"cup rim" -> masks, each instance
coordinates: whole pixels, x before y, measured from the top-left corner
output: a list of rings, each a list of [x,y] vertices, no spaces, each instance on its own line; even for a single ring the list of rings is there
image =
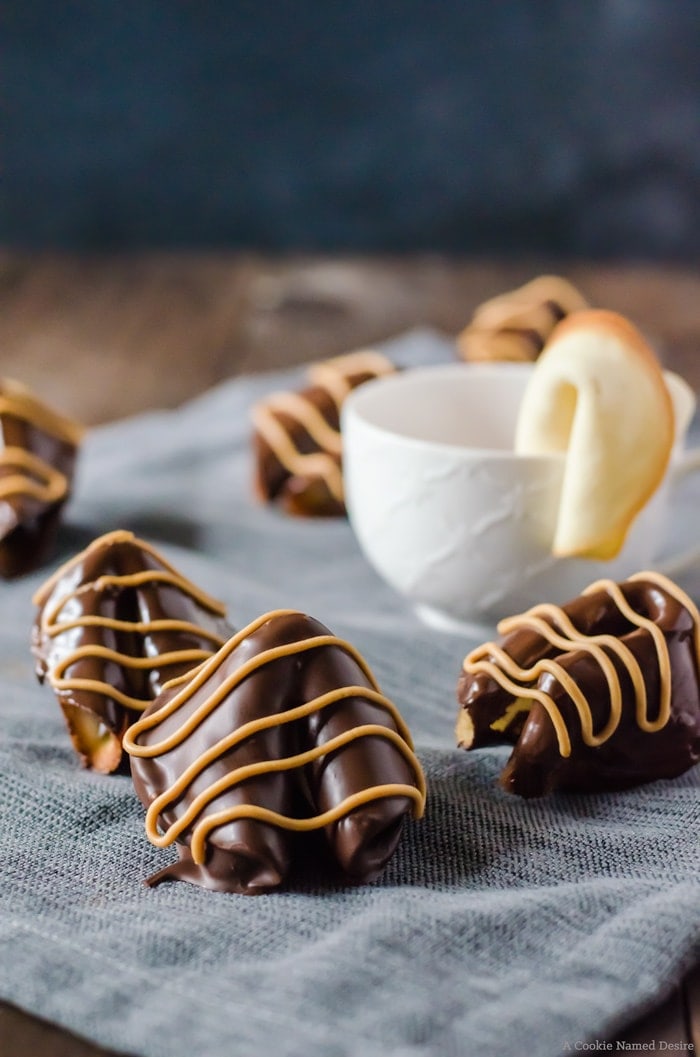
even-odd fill
[[[345,437],[349,420],[354,417],[362,424],[363,428],[395,443],[418,450],[453,454],[497,461],[512,460],[535,463],[552,463],[564,461],[567,452],[521,455],[510,449],[491,448],[422,438],[379,424],[368,417],[363,405],[373,400],[379,391],[385,392],[408,385],[419,385],[422,378],[465,378],[467,373],[508,375],[525,378],[536,365],[532,362],[485,362],[421,365],[407,368],[399,372],[374,378],[353,390],[346,396],[341,409],[341,432]],[[695,402],[694,393],[686,381],[675,372],[663,369],[663,375],[667,382],[672,379],[669,390],[673,400],[674,391],[685,390]],[[683,451],[684,436],[695,408],[694,402],[687,419],[674,443],[672,457]]]
[[[466,377],[465,372],[477,372],[484,375],[509,373],[514,376],[526,377],[532,370],[534,364],[509,362],[484,363],[457,363],[409,367],[402,371],[372,379],[349,393],[345,399],[341,411],[341,432],[345,438],[349,420],[354,416],[362,425],[363,429],[406,447],[417,450],[471,457],[482,460],[509,461],[536,463],[552,463],[564,461],[565,453],[554,453],[535,455],[520,455],[511,449],[483,447],[417,437],[380,424],[368,417],[362,406],[374,399],[379,391],[393,390],[398,387],[420,385],[421,378]]]

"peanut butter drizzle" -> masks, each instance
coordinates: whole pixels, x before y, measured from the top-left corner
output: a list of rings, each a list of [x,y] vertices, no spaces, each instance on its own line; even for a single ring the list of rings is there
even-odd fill
[[[606,591],[621,613],[633,626],[645,630],[651,635],[659,666],[660,686],[659,710],[655,719],[649,717],[646,687],[640,667],[631,651],[619,638],[608,634],[587,635],[577,630],[561,607],[551,604],[541,604],[520,615],[507,618],[499,623],[498,630],[502,636],[520,630],[533,630],[562,652],[585,651],[597,662],[606,680],[610,696],[610,717],[602,730],[594,734],[592,712],[588,700],[572,678],[555,658],[543,658],[529,668],[522,668],[496,643],[486,643],[467,654],[463,666],[469,674],[485,673],[519,702],[540,701],[554,725],[561,755],[567,758],[571,753],[570,737],[562,715],[551,696],[537,687],[525,685],[536,681],[543,672],[552,674],[572,700],[579,716],[583,741],[589,747],[598,747],[610,738],[619,725],[622,713],[622,691],[620,681],[612,661],[603,648],[607,648],[616,654],[630,677],[634,694],[636,724],[645,732],[656,733],[669,722],[671,706],[671,669],[668,649],[663,631],[656,623],[633,610],[618,585],[610,579],[603,579],[589,586],[582,594],[587,595],[600,590]],[[661,573],[643,572],[628,578],[633,581],[651,581],[664,590],[689,612],[692,618],[696,658],[700,661],[700,615],[696,606],[683,590]],[[505,730],[503,717],[492,724],[492,729]]]
[[[0,478],[0,498],[4,499],[16,495],[25,495],[44,503],[54,503],[64,498],[68,490],[68,481],[66,476],[37,455],[22,448],[14,446],[9,446],[0,450],[0,470],[7,468],[9,472]]]
[[[0,470],[6,469],[10,471],[0,478],[0,498],[5,499],[12,496],[25,495],[44,503],[58,502],[66,496],[68,489],[68,480],[66,476],[36,454],[18,446],[8,446],[0,450]],[[3,379],[0,383],[0,415],[9,415],[76,447],[84,435],[83,428],[71,420],[53,411],[44,405],[19,383]]]
[[[342,450],[341,436],[339,431],[331,426],[314,404],[299,393],[285,392],[280,392],[271,395],[263,407],[259,408],[256,418],[257,423],[267,414],[275,412],[282,412],[293,418],[302,425],[319,446],[331,454],[339,456]]]
[[[369,374],[379,377],[393,372],[394,368],[390,360],[377,350],[363,349],[313,364],[309,369],[308,376],[311,383],[325,389],[333,397],[339,409],[351,389],[348,378],[360,374]]]
[[[52,410],[41,402],[21,383],[4,378],[0,382],[0,414],[7,414],[20,419],[66,442],[77,446],[81,441],[85,433],[85,428],[73,420]]]
[[[271,714],[246,723],[209,748],[187,767],[172,786],[154,800],[147,811],[146,832],[152,843],[159,847],[169,846],[219,794],[255,776],[299,768],[362,737],[378,736],[390,741],[402,754],[415,773],[417,786],[389,783],[372,787],[351,795],[327,812],[303,819],[293,818],[253,804],[241,804],[201,818],[193,827],[190,850],[194,861],[202,865],[206,857],[206,839],[213,829],[237,819],[256,819],[289,830],[304,832],[324,827],[369,802],[394,796],[407,796],[414,801],[414,817],[419,818],[423,813],[426,791],[423,772],[414,753],[410,732],[394,705],[380,692],[371,671],[362,657],[349,643],[328,633],[270,648],[251,658],[225,679],[180,727],[160,742],[141,746],[136,742],[143,732],[156,727],[189,700],[243,640],[271,619],[294,614],[295,610],[277,610],[263,615],[233,637],[220,652],[201,665],[183,688],[160,709],[136,722],[125,735],[124,747],[132,755],[142,757],[158,756],[180,745],[242,681],[256,670],[278,659],[325,646],[339,647],[358,664],[372,686],[348,686],[335,689],[279,714]],[[396,723],[397,731],[375,724],[360,725],[302,753],[279,759],[261,761],[238,768],[213,783],[193,800],[182,817],[159,835],[158,818],[210,764],[246,739],[271,728],[296,721],[344,699],[359,696],[384,708]],[[164,689],[177,687],[189,678],[181,676],[167,683]]]
[[[267,443],[280,463],[291,475],[317,477],[324,480],[333,498],[342,503],[344,496],[342,474],[337,458],[326,452],[300,453],[287,430],[275,416],[270,408],[259,406],[252,413],[254,426]]]
[[[531,361],[541,352],[557,322],[572,312],[587,307],[585,300],[568,281],[559,276],[543,275],[529,282],[523,286],[490,299],[477,307],[470,323],[458,337],[458,344],[469,358],[491,360]]]
[[[61,566],[34,596],[34,603],[39,605],[70,568],[81,562],[89,552],[108,543],[133,542],[167,568],[160,570],[146,570],[126,575],[103,575],[89,583],[84,583],[57,599],[51,607],[43,609],[40,630],[50,639],[74,628],[91,627],[136,633],[143,635],[166,631],[185,632],[212,642],[212,650],[195,648],[176,650],[151,657],[135,657],[98,644],[77,647],[67,653],[46,675],[50,685],[57,691],[84,691],[102,694],[135,711],[143,711],[151,701],[136,698],[101,680],[74,677],[64,678],[66,670],[84,657],[100,658],[126,668],[150,670],[180,663],[201,661],[209,658],[214,650],[219,649],[225,640],[214,632],[187,620],[164,618],[148,621],[130,621],[94,614],[82,614],[78,617],[64,621],[60,620],[61,611],[72,601],[90,589],[103,590],[110,586],[121,588],[150,583],[161,583],[172,586],[188,595],[201,606],[216,616],[225,617],[225,607],[186,579],[151,546],[135,538],[132,533],[119,530],[98,538],[84,551]]]
[[[479,305],[474,313],[473,324],[481,328],[499,329],[505,327],[509,329],[532,329],[539,330],[538,325],[552,329],[557,316],[563,316],[588,306],[579,292],[567,279],[553,275],[542,275],[518,288],[499,295]]]
[[[254,426],[267,443],[282,466],[292,475],[318,477],[324,480],[333,498],[342,503],[344,498],[342,476],[339,461],[342,449],[341,432],[330,425],[313,402],[301,393],[278,392],[253,407],[252,416]],[[307,375],[312,384],[325,390],[339,410],[351,387],[348,379],[354,375],[366,373],[378,376],[393,371],[393,366],[382,354],[371,350],[362,350],[313,365]],[[305,430],[322,450],[305,454],[299,451],[289,431],[276,416],[276,412],[286,414]]]

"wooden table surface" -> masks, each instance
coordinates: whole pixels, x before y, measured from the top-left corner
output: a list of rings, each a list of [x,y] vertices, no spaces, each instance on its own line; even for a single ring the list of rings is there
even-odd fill
[[[665,365],[681,373],[700,394],[700,273],[678,268],[621,265],[565,264],[544,260],[509,262],[438,257],[273,257],[232,253],[170,254],[144,253],[108,257],[4,251],[0,253],[0,374],[21,380],[62,410],[90,425],[155,407],[173,407],[231,375],[300,363],[370,344],[422,324],[453,334],[464,326],[478,302],[549,270],[567,275],[593,304],[627,314],[654,343]],[[668,1042],[667,1052],[700,1048],[700,970],[696,969],[655,1012],[621,1034],[620,1039],[652,1052]],[[0,1002],[0,1057],[94,1057],[107,1051]]]

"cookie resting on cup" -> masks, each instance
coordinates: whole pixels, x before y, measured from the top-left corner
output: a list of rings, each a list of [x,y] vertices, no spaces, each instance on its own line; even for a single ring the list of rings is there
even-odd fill
[[[115,771],[123,762],[122,740],[125,730],[160,692],[166,680],[187,671],[217,650],[233,632],[225,619],[225,607],[190,582],[152,547],[126,531],[116,531],[95,539],[88,548],[60,567],[33,596],[39,608],[31,635],[38,679],[49,683],[59,700],[75,750],[85,766],[104,773]]]
[[[555,791],[592,792],[618,790],[684,773],[700,760],[700,619],[695,604],[678,586],[660,573],[642,572],[619,584],[606,580],[598,581],[565,606],[542,604],[498,624],[501,640],[484,644],[466,655],[458,685],[459,712],[455,734],[459,745],[468,750],[506,742],[515,746],[499,780],[506,791],[525,797],[539,797]]]
[[[325,871],[339,868],[344,880],[369,881],[378,875],[396,849],[407,815],[421,816],[425,798],[425,783],[407,728],[394,705],[380,691],[369,668],[357,651],[313,618],[293,610],[275,610],[256,619],[189,675],[172,680],[126,735],[124,744],[131,757],[131,772],[137,794],[146,808],[146,835],[158,848],[177,843],[178,859],[147,880],[149,886],[168,879],[190,882],[210,889],[255,895],[281,886],[296,854],[316,854],[315,834],[325,834]]]
[[[667,472],[676,437],[674,398],[654,351],[634,325],[620,314],[600,309],[576,312],[556,327],[530,375],[518,413],[514,442],[517,455],[534,457],[557,455],[564,457],[564,471],[552,553],[558,556],[611,559],[619,553],[634,521],[659,488]]]

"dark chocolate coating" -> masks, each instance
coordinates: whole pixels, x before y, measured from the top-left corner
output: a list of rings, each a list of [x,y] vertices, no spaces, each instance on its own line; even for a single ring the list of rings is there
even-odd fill
[[[209,715],[178,745],[156,757],[132,756],[131,767],[135,790],[146,808],[169,787],[202,753],[247,722],[269,715],[278,715],[332,689],[348,685],[371,686],[359,665],[339,647],[323,645],[267,662],[236,685]],[[398,749],[379,737],[362,738],[302,769],[269,772],[243,782],[219,794],[198,817],[248,803],[295,819],[328,811],[354,792],[379,784],[399,782],[416,785],[416,776]],[[183,880],[221,891],[256,894],[278,887],[288,874],[294,852],[315,846],[314,834],[293,832],[259,820],[239,819],[220,826],[208,834],[206,863],[195,865],[190,854],[191,827],[178,837],[179,860],[159,871],[148,883],[153,884],[168,879]],[[240,766],[292,756],[362,723],[371,722],[397,729],[385,709],[356,697],[338,703],[317,714],[275,726],[249,737],[208,765],[171,807],[161,813],[162,826],[172,825],[183,814],[199,792]],[[327,829],[328,843],[342,869],[356,881],[374,878],[395,850],[406,813],[413,807],[409,796],[380,799],[356,810]],[[137,736],[138,745],[154,744],[169,736],[246,661],[271,648],[330,633],[323,625],[302,613],[275,613],[227,654],[203,685],[171,716]],[[166,690],[143,715],[155,715],[181,687]]]
[[[637,723],[633,687],[628,672],[615,653],[605,648],[621,680],[622,712],[619,725],[610,738],[598,746],[589,746],[582,740],[580,719],[571,699],[553,674],[541,673],[536,686],[550,695],[562,714],[571,740],[571,756],[561,756],[553,723],[542,703],[534,701],[528,713],[520,713],[504,732],[493,731],[489,725],[503,714],[512,697],[487,675],[460,673],[457,697],[474,724],[474,738],[468,749],[506,741],[516,745],[500,777],[503,788],[523,797],[543,796],[556,790],[586,792],[617,790],[682,774],[700,760],[700,688],[692,614],[656,582],[636,579],[619,585],[632,609],[656,623],[663,633],[669,652],[671,672],[671,715],[666,725],[656,732],[645,732]],[[604,589],[579,597],[561,607],[576,628],[586,634],[611,634],[621,639],[638,660],[646,687],[649,718],[654,719],[658,713],[660,693],[659,666],[651,634],[631,624],[619,610]],[[499,645],[524,669],[545,657],[555,657],[588,699],[593,717],[593,731],[602,730],[610,716],[610,691],[600,666],[582,649],[563,654],[532,630],[517,630],[501,638]]]
[[[180,745],[156,757],[132,757],[131,768],[135,790],[145,807],[166,790],[205,751],[244,724],[266,715],[283,713],[295,703],[292,699],[299,659],[296,655],[272,660],[238,685]],[[207,862],[201,866],[193,863],[188,849],[190,834],[185,832],[177,843],[180,859],[148,880],[152,884],[167,879],[187,880],[212,889],[250,894],[264,893],[280,885],[289,871],[294,834],[258,820],[238,819],[211,831],[207,843]],[[326,631],[308,618],[300,620],[295,616],[270,621],[244,639],[176,713],[139,737],[139,744],[148,745],[168,737],[244,663],[262,651]],[[162,823],[172,825],[200,792],[236,768],[298,752],[300,737],[298,724],[273,727],[242,742],[207,766],[171,808],[161,814]],[[256,776],[218,795],[203,811],[204,816],[249,802],[285,815],[294,814],[296,786],[291,773],[285,771]],[[165,691],[143,715],[147,717],[166,705],[180,687]]]
[[[320,813],[331,809],[348,797],[366,788],[385,783],[415,784],[415,776],[409,764],[393,744],[380,736],[356,740],[308,765],[307,776],[311,799]],[[375,801],[356,809],[326,828],[326,836],[339,865],[349,875],[367,881],[378,875],[391,857],[399,841],[406,816],[411,812],[412,802],[408,797],[392,797]],[[366,724],[377,724],[393,730],[397,729],[391,716],[379,705],[360,696],[342,700],[310,716],[307,721],[310,744],[322,744],[352,728]],[[339,685],[371,686],[356,661],[335,646],[314,652],[305,670],[302,697],[307,700],[328,692]]]
[[[262,434],[255,432],[254,437],[255,475],[255,492],[265,501],[278,500],[289,514],[304,516],[343,516],[346,512],[344,503],[339,501],[330,490],[322,477],[291,473],[280,461]],[[281,410],[269,409],[289,435],[299,454],[310,454],[324,450],[297,419]],[[314,405],[332,429],[339,431],[340,426],[339,408],[334,398],[323,386],[315,385],[301,390],[299,395]],[[350,390],[376,377],[373,373],[365,371],[348,375],[345,379]],[[340,455],[330,454],[332,459],[341,467]]]
[[[0,416],[2,448],[17,447],[37,456],[64,476],[67,484],[65,495],[54,502],[45,502],[33,496],[21,494],[0,498],[0,576],[7,579],[24,575],[41,565],[53,548],[63,507],[70,494],[78,450],[76,445],[27,421],[18,415],[2,412]],[[19,467],[17,472],[11,465],[2,465],[0,469],[0,478],[24,471]]]
[[[158,657],[165,653],[193,649],[214,653],[218,645],[210,639],[184,630],[141,632],[98,626],[82,626],[49,636],[42,625],[42,616],[74,592],[78,593],[59,610],[59,622],[86,616],[102,616],[132,623],[166,618],[185,620],[210,631],[224,642],[233,631],[224,619],[204,608],[187,593],[168,583],[149,582],[134,587],[102,583],[100,577],[125,576],[147,570],[161,570],[165,567],[135,539],[124,533],[115,540],[110,533],[101,544],[99,539],[65,568],[62,577],[38,595],[39,609],[32,630],[32,651],[35,656],[37,677],[41,683],[69,655],[80,647],[103,646],[130,657]],[[150,703],[160,692],[165,682],[189,670],[197,661],[185,661],[152,668],[133,668],[93,654],[80,657],[66,668],[63,679],[86,679],[102,682],[131,697]],[[128,708],[108,693],[66,686],[55,690],[71,731],[75,736],[75,721],[84,711],[97,717],[104,729],[116,738],[119,746],[127,728],[141,714]],[[115,745],[109,770],[113,770],[126,761]],[[73,738],[85,766],[94,763],[79,745],[80,738]]]
[[[286,487],[292,476],[287,468],[280,463],[274,452],[260,434],[255,436],[257,462],[256,467],[256,488],[262,498],[270,500],[278,497],[284,500]],[[320,450],[317,442],[297,419],[282,410],[271,409],[271,412],[288,434],[300,454],[309,454]],[[339,430],[339,416],[337,404],[328,391],[319,386],[312,386],[300,391],[299,396],[313,404],[332,429]]]

